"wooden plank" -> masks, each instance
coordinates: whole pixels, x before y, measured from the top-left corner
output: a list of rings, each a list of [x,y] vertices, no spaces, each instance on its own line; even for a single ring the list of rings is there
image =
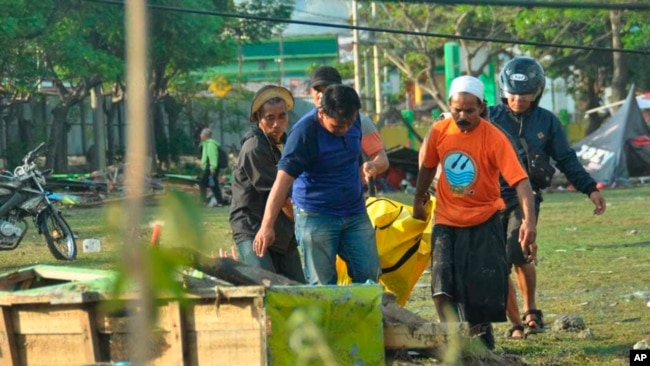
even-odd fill
[[[201,271],[211,276],[236,285],[242,285],[246,286],[257,285],[267,287],[275,285],[299,285],[300,283],[289,279],[281,275],[255,267],[251,267],[240,261],[235,260],[231,258],[211,258],[191,249],[175,247],[170,249],[179,257],[183,259],[188,265]]]
[[[215,297],[224,298],[244,298],[263,297],[265,294],[265,287],[256,285],[251,285],[249,286],[221,286],[210,288],[189,289],[190,292],[184,294],[184,298],[192,300],[197,299],[214,299]],[[140,294],[136,292],[126,292],[121,294],[120,295],[119,300],[127,301],[139,299]],[[160,294],[158,298],[160,301],[176,299],[174,294]]]
[[[25,305],[40,304],[49,304],[52,302],[53,296],[52,294],[40,293],[19,293],[13,294],[0,296],[0,305],[7,306]],[[78,296],[76,303],[82,302],[84,296]]]
[[[161,360],[161,365],[184,365],[184,359],[185,330],[182,310],[178,302],[171,302],[165,307],[161,307],[166,309],[165,314],[168,326],[168,330],[166,334],[166,340],[169,347],[165,352]],[[160,318],[162,319],[163,315],[161,311]]]
[[[110,276],[110,272],[97,270],[78,268],[47,266],[38,266],[33,269],[39,276],[50,279],[70,281],[86,281],[104,278]]]
[[[34,280],[33,278],[30,278],[25,280],[21,283],[20,284],[20,289],[23,290],[29,289],[32,285]]]
[[[58,306],[38,305],[28,306],[16,307],[12,313],[12,317],[15,334],[82,334],[85,330],[82,326],[82,319],[88,316],[87,312],[76,305],[64,305]]]
[[[0,306],[32,305],[35,304],[80,304],[99,301],[103,299],[102,294],[95,292],[76,292],[67,290],[65,291],[48,291],[33,292],[41,289],[28,290],[30,291],[5,294],[0,295]]]
[[[93,363],[99,360],[100,356],[99,351],[99,342],[97,329],[95,325],[94,307],[86,305],[82,310],[82,314],[78,316],[82,333],[83,348],[85,351],[85,363]]]
[[[213,303],[205,304],[196,304],[190,305],[186,310],[187,318],[186,329],[198,332],[217,330],[260,330],[262,327],[261,320],[256,317],[259,312],[254,310],[253,300],[244,301],[237,299],[229,302],[219,304],[218,306]]]
[[[35,275],[34,271],[30,268],[31,269],[22,270],[14,272],[9,274],[4,277],[0,278],[0,291],[8,291],[12,290],[17,283],[24,281],[28,279],[34,279]]]
[[[18,335],[16,338],[20,362],[14,365],[35,366],[72,365],[82,365],[87,363],[83,361],[85,357],[84,342],[81,336],[77,334],[31,334],[27,335]]]
[[[467,325],[454,323],[447,324],[439,323],[427,323],[419,325],[407,324],[399,324],[395,323],[391,324],[384,323],[384,345],[386,350],[413,349],[431,349],[445,344],[449,336],[455,334],[466,334]]]
[[[52,296],[46,295],[32,295],[34,296],[16,295],[11,294],[9,295],[3,294],[0,298],[0,306],[14,306],[24,304],[40,304],[42,303],[49,304]]]
[[[268,345],[266,340],[271,331],[271,327],[270,320],[266,315],[266,311],[264,305],[264,297],[259,297],[254,299],[253,315],[259,320],[260,326],[259,337],[261,341],[261,346],[259,350],[260,358],[262,365],[267,365],[268,363],[267,357],[268,353]]]
[[[7,307],[0,308],[0,364],[5,365],[18,365],[18,353],[16,345],[14,330],[11,313],[11,308]]]
[[[223,331],[214,331],[188,332],[187,337],[187,343],[188,365],[222,365],[226,366],[235,365],[264,365],[265,363],[261,356],[261,351],[266,340],[261,338],[258,330],[250,330],[246,331],[238,330],[227,330]]]
[[[265,295],[265,288],[261,286],[237,286],[235,287],[218,287],[216,290],[220,298],[225,298],[229,299],[238,298],[263,298]]]

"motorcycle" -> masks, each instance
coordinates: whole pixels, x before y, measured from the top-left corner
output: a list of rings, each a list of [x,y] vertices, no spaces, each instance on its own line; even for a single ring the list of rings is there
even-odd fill
[[[32,217],[35,226],[44,237],[47,247],[54,257],[59,260],[72,260],[76,258],[77,252],[77,246],[73,232],[59,210],[50,201],[44,188],[46,181],[46,177],[52,173],[51,169],[40,171],[34,161],[38,157],[38,153],[46,146],[44,142],[28,153],[23,158],[23,164],[15,168],[13,174],[10,172],[0,175],[0,250],[13,250],[18,246],[25,235],[28,227],[25,217]]]

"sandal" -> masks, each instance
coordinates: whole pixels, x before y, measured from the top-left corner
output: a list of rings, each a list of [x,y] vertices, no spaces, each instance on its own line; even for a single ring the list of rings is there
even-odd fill
[[[543,314],[541,310],[534,309],[530,309],[523,314],[522,320],[524,321],[526,328],[526,334],[535,334],[544,332]],[[528,319],[531,315],[535,317],[532,319]]]
[[[523,325],[513,325],[507,332],[506,339],[511,340],[521,340],[526,338],[526,335],[525,330]],[[512,335],[516,332],[520,332],[520,335],[516,336]]]

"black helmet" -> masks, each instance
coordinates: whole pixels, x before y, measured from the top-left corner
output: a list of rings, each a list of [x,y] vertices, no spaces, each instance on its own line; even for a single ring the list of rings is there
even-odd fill
[[[504,65],[499,75],[499,81],[500,97],[503,103],[507,103],[506,93],[519,95],[526,94],[531,94],[536,95],[532,105],[536,106],[541,98],[545,87],[545,75],[542,66],[534,59],[530,57],[515,57]]]

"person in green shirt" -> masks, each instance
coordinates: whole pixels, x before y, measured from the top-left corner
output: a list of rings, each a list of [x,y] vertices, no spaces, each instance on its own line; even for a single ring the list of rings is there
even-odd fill
[[[218,180],[218,163],[219,145],[217,141],[212,138],[212,129],[206,128],[201,131],[200,138],[201,141],[200,146],[202,151],[201,162],[201,168],[203,172],[202,176],[199,182],[200,192],[202,199],[206,200],[206,204],[210,207],[222,207],[225,203],[222,196]],[[206,197],[206,191],[208,187],[210,188],[216,201],[208,201]]]

